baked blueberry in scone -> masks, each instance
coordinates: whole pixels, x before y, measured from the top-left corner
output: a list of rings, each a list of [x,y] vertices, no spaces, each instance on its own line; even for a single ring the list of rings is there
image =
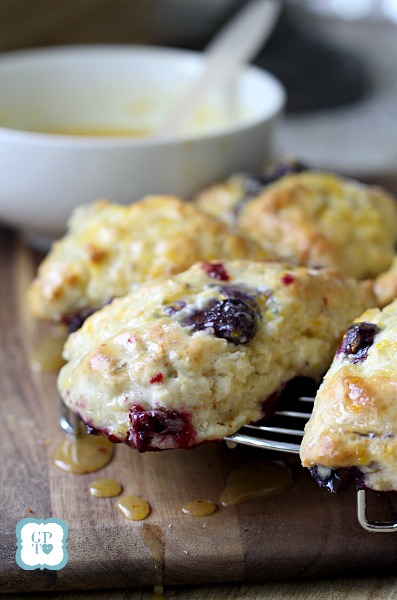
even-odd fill
[[[172,196],[150,196],[130,205],[119,205],[104,200],[75,210],[70,220],[67,234],[64,238],[54,243],[51,250],[40,266],[36,277],[28,291],[28,301],[32,314],[40,319],[65,322],[73,327],[89,314],[114,298],[124,295],[143,282],[169,276],[185,270],[198,260],[210,260],[220,257],[228,259],[248,258],[253,260],[267,257],[267,253],[253,242],[231,232],[225,224],[199,211],[196,207]]]
[[[312,416],[306,427],[301,449],[302,466],[308,467],[320,485],[335,492],[353,479],[359,488],[366,488],[378,491],[397,491],[397,300],[382,310],[376,309],[367,310],[348,328],[331,366],[318,391]]]
[[[295,172],[281,171],[281,177],[275,177],[270,182],[244,175],[236,175],[199,193],[195,200],[197,206],[202,210],[227,222],[261,245],[270,255],[301,264],[313,266],[335,266],[347,275],[361,279],[375,276],[389,268],[394,255],[397,238],[397,203],[393,197],[381,188],[367,185],[329,173],[306,170]]]
[[[58,386],[64,402],[80,416],[90,429],[105,433],[111,440],[124,442],[140,451],[192,447],[202,442],[219,439],[238,430],[244,424],[258,420],[272,412],[274,403],[286,384],[297,376],[311,378],[318,382],[326,370],[348,324],[368,306],[373,304],[373,293],[367,285],[346,277],[333,269],[312,269],[274,262],[232,261],[199,262],[185,272],[164,280],[144,285],[134,292],[107,305],[86,320],[81,329],[70,335],[63,352],[67,363],[60,372]]]

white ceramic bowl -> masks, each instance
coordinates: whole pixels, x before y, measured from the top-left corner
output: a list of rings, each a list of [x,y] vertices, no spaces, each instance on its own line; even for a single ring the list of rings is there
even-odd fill
[[[171,193],[187,199],[201,187],[227,176],[234,171],[260,172],[273,153],[273,131],[285,99],[283,87],[270,74],[253,67],[246,68],[239,78],[232,96],[215,92],[209,95],[198,112],[181,134],[168,137],[157,137],[150,135],[164,120],[184,91],[188,90],[203,67],[203,56],[199,53],[165,48],[126,46],[87,46],[56,47],[3,53],[0,57],[0,222],[13,226],[28,235],[55,237],[63,233],[68,216],[75,206],[105,197],[119,203],[129,203],[146,195]],[[148,135],[118,135],[143,129]]]

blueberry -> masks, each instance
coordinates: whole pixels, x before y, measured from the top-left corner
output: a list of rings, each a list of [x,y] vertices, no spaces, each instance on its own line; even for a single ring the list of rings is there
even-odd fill
[[[354,363],[360,362],[366,359],[369,349],[373,343],[376,335],[380,330],[378,326],[375,324],[367,322],[362,322],[351,325],[348,329],[342,342],[338,350],[338,354],[342,352]]]
[[[185,302],[180,300],[176,300],[173,304],[164,306],[164,312],[169,316],[171,316],[176,313],[185,308],[186,304]]]
[[[262,179],[263,185],[267,185],[276,181],[287,175],[292,174],[300,173],[308,170],[307,166],[300,162],[295,160],[288,161],[282,162],[270,168],[266,171],[265,175]]]
[[[183,320],[183,324],[191,327],[195,331],[212,329],[216,337],[225,339],[236,345],[244,344],[250,342],[254,337],[258,328],[258,318],[254,309],[243,300],[236,298],[230,298],[223,300],[213,300],[203,309],[194,312]]]
[[[75,332],[80,329],[83,324],[88,317],[95,312],[95,310],[86,308],[72,315],[68,315],[63,317],[62,321],[67,327],[69,334]]]
[[[161,449],[162,443],[164,448],[170,447],[179,448],[187,448],[191,446],[195,436],[195,432],[189,415],[174,410],[163,408],[148,410],[144,410],[141,406],[135,405],[130,412],[130,424],[127,443],[136,448],[139,452]]]
[[[360,474],[356,468],[346,468],[337,470],[331,469],[327,470],[328,472],[326,476],[323,475],[318,467],[313,467],[308,470],[317,482],[320,487],[325,489],[332,493],[338,493],[346,490],[350,482],[357,478],[357,483],[358,487],[361,487],[361,479]]]
[[[247,287],[242,284],[229,284],[227,285],[223,285],[218,288],[222,295],[228,298],[241,300],[253,308],[260,317],[260,310],[255,297],[258,296],[258,289],[251,289]]]
[[[101,306],[94,308],[88,308],[82,309],[74,314],[69,315],[65,315],[62,319],[62,323],[67,326],[68,332],[72,333],[78,330],[84,324],[85,320],[89,317],[95,312],[101,308]],[[104,302],[103,306],[111,303],[114,298],[112,296],[108,301]]]

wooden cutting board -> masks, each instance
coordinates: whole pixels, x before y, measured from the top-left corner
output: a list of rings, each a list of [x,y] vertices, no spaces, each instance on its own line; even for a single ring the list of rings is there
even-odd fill
[[[115,478],[123,484],[125,493],[137,494],[147,499],[151,506],[151,514],[147,519],[137,522],[128,521],[115,509],[115,499],[98,499],[88,495],[87,486],[97,474],[73,475],[62,472],[53,465],[51,455],[62,434],[58,425],[59,411],[55,374],[34,373],[29,367],[29,357],[37,335],[37,327],[27,313],[23,295],[41,256],[25,247],[12,232],[0,228],[0,319],[1,337],[0,360],[0,592],[85,589],[266,580],[312,577],[333,577],[393,573],[397,566],[397,535],[367,533],[357,524],[354,491],[337,496],[319,489],[297,460],[289,463],[293,476],[293,484],[288,490],[276,496],[251,500],[234,507],[221,507],[210,517],[196,518],[182,514],[181,507],[190,500],[205,499],[217,502],[230,472],[241,464],[256,464],[269,458],[269,453],[245,448],[228,449],[224,443],[207,444],[194,450],[141,454],[122,446],[117,446],[114,460],[100,472],[101,476]],[[15,562],[15,526],[24,517],[64,519],[69,527],[68,549],[69,557],[67,565],[59,571],[23,571]],[[376,497],[376,515],[385,508]]]

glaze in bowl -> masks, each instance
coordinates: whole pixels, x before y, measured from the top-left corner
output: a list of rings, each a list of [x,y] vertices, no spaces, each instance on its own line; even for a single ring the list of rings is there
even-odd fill
[[[0,162],[2,166],[0,193],[0,222],[15,227],[31,239],[53,238],[62,234],[73,207],[106,197],[115,202],[130,203],[148,194],[175,194],[186,200],[199,189],[236,171],[261,172],[273,154],[273,134],[285,101],[283,86],[268,72],[247,66],[229,89],[211,91],[180,133],[172,135],[156,135],[156,129],[160,127],[178,101],[193,83],[203,68],[204,58],[201,53],[176,49],[144,46],[88,45],[40,48],[0,54]]]

